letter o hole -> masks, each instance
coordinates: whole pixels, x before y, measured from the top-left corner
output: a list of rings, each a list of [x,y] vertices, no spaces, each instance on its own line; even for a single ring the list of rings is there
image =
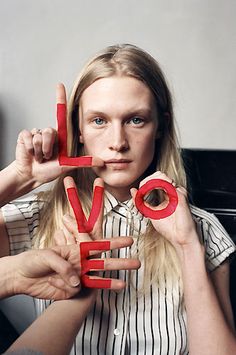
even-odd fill
[[[135,199],[135,204],[138,210],[146,217],[157,220],[165,218],[173,214],[176,209],[178,202],[178,196],[175,187],[170,183],[162,179],[152,179],[143,185],[137,192]],[[150,207],[146,205],[143,199],[147,193],[155,189],[159,189],[163,190],[167,195],[169,200],[168,205],[164,208],[159,210],[155,210]]]

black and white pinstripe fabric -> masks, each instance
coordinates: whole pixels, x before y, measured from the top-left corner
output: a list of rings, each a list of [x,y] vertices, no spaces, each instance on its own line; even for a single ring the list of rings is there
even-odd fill
[[[117,277],[127,281],[127,288],[118,294],[107,290],[101,291],[93,308],[87,317],[76,339],[71,354],[90,355],[119,355],[123,354],[162,355],[188,354],[186,315],[179,290],[166,287],[162,291],[156,286],[151,286],[144,295],[139,292],[143,279],[143,271],[142,267],[137,271],[130,272],[126,271],[106,272],[107,277]],[[31,247],[31,240],[36,232],[39,221],[39,203],[35,198],[30,201],[22,201],[4,206],[3,211],[9,236],[12,255],[21,252]],[[135,235],[135,242],[132,248],[135,253],[139,247],[139,234],[145,232],[148,221],[137,210],[131,200],[121,204],[111,194],[106,194],[104,224],[104,237]],[[214,216],[191,205],[191,211],[196,222],[198,230],[203,239],[206,249],[206,260],[209,270],[213,270],[218,266],[231,254],[235,251],[235,246],[225,230]],[[36,310],[39,315],[51,301],[35,300]],[[118,251],[112,251],[112,257],[128,257],[131,251],[125,248]]]

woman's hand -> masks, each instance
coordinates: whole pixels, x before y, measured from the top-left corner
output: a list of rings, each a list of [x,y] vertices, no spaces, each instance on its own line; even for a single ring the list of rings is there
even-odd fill
[[[37,187],[44,183],[50,182],[60,176],[64,172],[77,168],[77,166],[72,167],[70,166],[63,166],[59,165],[57,143],[57,131],[53,128],[49,127],[41,130],[37,129],[34,129],[30,131],[24,130],[19,134],[16,149],[16,159],[13,164],[17,174],[23,182],[26,181],[31,181],[33,185],[33,188]],[[58,84],[57,89],[57,104],[62,104],[66,105],[66,92],[63,84]],[[102,166],[104,162],[93,156],[92,161],[92,166]],[[66,117],[64,117],[65,121]]]
[[[57,156],[56,147],[56,143],[57,133],[55,129],[51,128],[46,128],[37,132],[36,128],[31,131],[23,130],[18,137],[16,151],[16,159],[14,163],[14,167],[18,175],[24,180],[32,181],[35,187],[37,187],[44,183],[50,182],[60,176],[63,172],[71,170],[71,168],[60,166]]]
[[[157,220],[151,219],[152,224],[156,231],[172,243],[173,246],[184,246],[190,243],[198,241],[198,237],[196,231],[195,224],[192,218],[190,210],[187,201],[187,194],[186,190],[182,187],[177,187],[176,189],[178,197],[178,204],[176,209],[174,213],[167,217],[162,219]],[[140,183],[140,187],[148,181],[152,179],[162,179],[172,184],[172,180],[163,173],[158,171],[146,178]],[[149,206],[154,210],[158,210],[162,209],[166,207],[168,203],[168,198],[165,193],[164,201],[159,205],[155,207]],[[132,187],[131,193],[134,200],[137,190]]]
[[[79,233],[78,230],[79,229],[74,218],[70,216],[75,216],[71,206],[70,205],[71,215],[67,215],[63,216],[63,222],[65,227],[63,231],[66,238],[61,244],[68,244],[75,243],[79,241],[95,240],[103,238],[103,222],[104,206],[104,202],[102,198],[102,200],[100,211],[97,219],[94,225],[92,230],[89,234],[87,233]],[[67,196],[68,202],[70,204],[67,192],[67,189],[73,188],[77,191],[76,185],[72,177],[67,176],[64,180],[64,185]],[[104,181],[100,178],[95,178],[93,186],[93,192],[96,187],[104,188]],[[95,203],[99,204],[98,202],[94,202]],[[78,196],[79,198],[79,193]]]

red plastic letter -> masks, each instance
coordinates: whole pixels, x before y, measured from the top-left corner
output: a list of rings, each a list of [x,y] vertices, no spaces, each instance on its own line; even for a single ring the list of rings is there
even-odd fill
[[[138,210],[146,217],[148,217],[156,220],[165,218],[173,214],[177,206],[178,202],[178,196],[175,188],[173,185],[166,181],[161,179],[153,179],[151,180],[150,180],[141,187],[138,191],[135,198],[135,204]],[[166,193],[168,195],[169,201],[168,205],[164,208],[160,210],[154,210],[146,205],[145,204],[143,200],[144,196],[153,189],[163,189]]]
[[[76,188],[72,187],[67,189],[68,198],[72,208],[74,212],[77,223],[78,231],[81,233],[89,233],[92,231],[95,224],[99,216],[101,209],[103,200],[103,196],[104,188],[100,186],[95,186],[92,204],[92,207],[88,220],[86,218],[83,211]]]
[[[66,113],[66,105],[64,104],[57,104],[57,113],[58,131],[58,135],[59,157],[59,163],[60,165],[71,166],[78,166],[91,167],[92,165],[92,157],[90,156],[74,157],[68,157],[67,152],[67,134]]]
[[[99,260],[87,259],[91,250],[96,251],[101,250],[105,251],[110,250],[110,241],[103,241],[95,242],[97,241],[92,241],[90,242],[81,242],[80,244],[81,262],[81,276],[82,274],[81,279],[82,283],[85,287],[94,288],[110,288],[111,286],[111,280],[109,279],[93,279],[88,275],[86,275],[86,273],[92,270],[103,270],[104,268],[104,260],[102,259]]]

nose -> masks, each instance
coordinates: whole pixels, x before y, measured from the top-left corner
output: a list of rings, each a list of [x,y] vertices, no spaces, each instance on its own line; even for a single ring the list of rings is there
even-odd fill
[[[110,142],[109,149],[119,152],[127,150],[129,146],[128,144],[128,140],[126,134],[124,126],[117,126],[117,125],[112,127],[112,132],[110,132]]]

